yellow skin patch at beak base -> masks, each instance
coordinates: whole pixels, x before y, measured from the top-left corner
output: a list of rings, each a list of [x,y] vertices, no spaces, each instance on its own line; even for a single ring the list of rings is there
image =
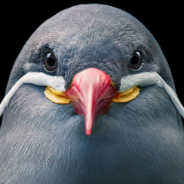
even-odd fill
[[[46,87],[45,91],[44,92],[45,96],[51,101],[58,104],[68,104],[72,101],[71,100],[65,97],[64,92],[61,92],[51,87]],[[119,97],[113,99],[112,102],[119,103],[123,103],[128,102],[136,98],[139,94],[140,89],[136,86],[133,87],[126,91],[122,93],[120,93]]]
[[[46,87],[45,91],[44,92],[45,96],[51,101],[58,104],[68,104],[72,101],[71,100],[65,97],[64,92],[61,92],[55,89],[50,87]]]
[[[113,99],[113,102],[119,103],[123,103],[128,102],[136,98],[139,94],[140,89],[136,86],[135,86],[131,88],[130,89],[122,93],[120,93],[119,97]]]

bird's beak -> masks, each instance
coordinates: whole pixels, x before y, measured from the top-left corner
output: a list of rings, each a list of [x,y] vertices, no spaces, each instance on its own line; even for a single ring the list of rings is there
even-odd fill
[[[119,94],[111,84],[111,80],[109,76],[105,73],[102,71],[95,68],[90,68],[80,72],[74,76],[72,85],[65,93],[66,97],[70,98],[74,107],[75,111],[79,114],[85,117],[85,131],[87,135],[90,135],[91,133],[94,120],[96,117],[106,113],[108,110],[109,106],[111,103],[113,98],[118,97]]]
[[[118,92],[116,91],[109,75],[102,71],[98,69],[94,68],[89,68],[78,73],[74,76],[72,84],[65,92],[60,92],[52,88],[47,87],[45,91],[45,96],[55,103],[66,104],[72,102],[74,108],[76,112],[80,115],[84,116],[85,120],[85,131],[87,135],[91,134],[93,123],[96,117],[104,114],[108,111],[109,107],[112,102],[127,102],[137,97],[139,93],[139,88],[134,87],[123,93]]]

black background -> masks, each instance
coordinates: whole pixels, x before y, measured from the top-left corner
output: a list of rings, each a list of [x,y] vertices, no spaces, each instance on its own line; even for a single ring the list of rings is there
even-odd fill
[[[11,1],[6,1],[1,7],[0,15],[1,19],[0,39],[1,53],[0,61],[1,65],[0,75],[2,84],[0,89],[0,100],[3,99],[6,86],[11,69],[15,60],[22,48],[25,43],[38,26],[49,18],[57,13],[62,10],[70,7],[74,5],[83,4],[94,3],[107,4],[121,9],[126,11],[131,14],[144,24],[153,35],[156,39],[160,45],[165,56],[170,66],[173,76],[175,83],[177,93],[182,104],[184,104],[184,84],[183,80],[184,76],[184,68],[183,61],[184,63],[183,43],[184,39],[183,35],[184,31],[183,24],[184,23],[183,19],[184,15],[182,7],[182,3],[174,2],[163,4],[163,1],[158,2],[154,1],[147,1],[147,3],[143,3],[139,1],[134,1],[122,0],[117,3],[116,2],[100,1],[75,1],[74,3],[59,0],[61,1],[50,1],[45,2],[37,1],[24,1],[22,4],[18,1],[14,1],[14,5]]]

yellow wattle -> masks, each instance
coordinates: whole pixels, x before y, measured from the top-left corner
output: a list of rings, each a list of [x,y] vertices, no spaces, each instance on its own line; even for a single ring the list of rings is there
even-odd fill
[[[68,104],[72,101],[71,100],[65,97],[64,92],[61,92],[55,89],[50,87],[46,87],[45,91],[44,92],[45,96],[51,101],[58,104]],[[136,86],[133,87],[126,91],[122,93],[120,93],[120,95],[116,98],[113,99],[112,102],[119,103],[123,103],[128,102],[134,99],[139,95],[140,89]]]
[[[126,91],[122,93],[120,93],[119,97],[113,99],[113,102],[119,103],[123,103],[128,102],[134,99],[139,95],[140,89],[136,86],[133,87]]]
[[[55,89],[50,87],[46,87],[45,91],[44,92],[45,96],[51,101],[58,104],[67,104],[71,102],[71,100],[65,97],[64,92],[61,92]]]

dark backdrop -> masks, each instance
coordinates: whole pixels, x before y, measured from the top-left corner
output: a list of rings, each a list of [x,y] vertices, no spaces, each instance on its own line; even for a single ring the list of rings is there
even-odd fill
[[[183,45],[184,38],[183,35],[184,31],[183,24],[183,7],[181,3],[176,3],[172,1],[169,3],[163,4],[153,1],[147,1],[147,3],[143,3],[139,1],[135,1],[135,2],[127,0],[120,0],[119,3],[112,2],[107,4],[108,1],[77,1],[74,3],[69,3],[71,0],[65,1],[60,0],[56,1],[52,1],[43,2],[37,1],[36,2],[30,1],[24,1],[22,4],[18,1],[14,1],[14,3],[7,1],[1,4],[1,9],[0,13],[1,17],[1,30],[0,28],[1,36],[1,44],[0,42],[1,50],[1,58],[0,56],[1,69],[0,73],[2,85],[1,86],[0,97],[0,101],[3,99],[6,86],[11,69],[15,60],[22,48],[25,43],[38,26],[49,18],[54,15],[58,12],[62,10],[78,4],[95,3],[106,4],[114,6],[124,10],[131,14],[144,24],[153,35],[156,39],[160,45],[165,56],[169,63],[172,72],[176,87],[177,93],[183,105],[184,103],[184,96],[183,98],[184,90],[184,84],[183,80],[184,68],[183,64],[184,60]]]

